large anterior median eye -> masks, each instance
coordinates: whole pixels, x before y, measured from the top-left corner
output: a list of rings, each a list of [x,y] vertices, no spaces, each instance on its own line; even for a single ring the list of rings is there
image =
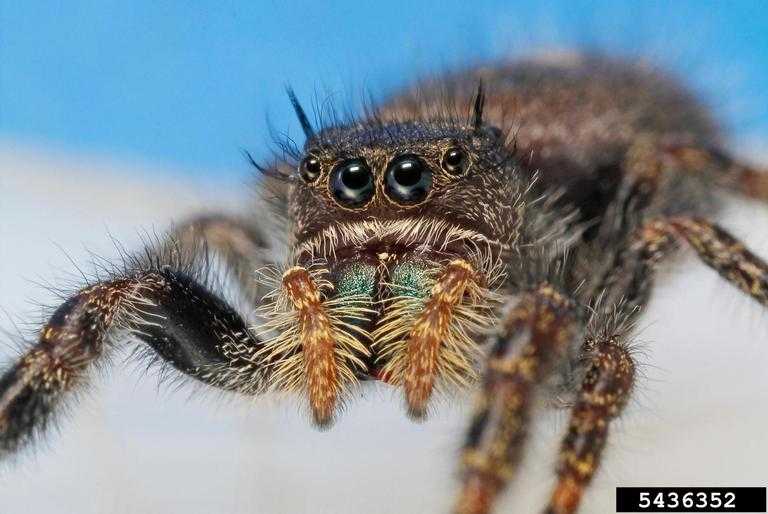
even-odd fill
[[[432,181],[432,172],[418,156],[408,154],[397,157],[388,166],[385,177],[385,188],[388,196],[397,203],[406,204],[420,203],[428,196]]]
[[[373,197],[374,191],[374,185],[372,172],[364,160],[359,158],[345,161],[335,167],[330,178],[330,188],[333,194],[340,204],[349,207],[357,207],[366,203]]]

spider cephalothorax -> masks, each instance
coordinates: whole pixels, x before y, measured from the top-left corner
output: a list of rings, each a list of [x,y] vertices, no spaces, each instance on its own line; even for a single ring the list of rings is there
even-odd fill
[[[279,323],[280,329],[263,349],[275,363],[274,382],[296,388],[306,387],[316,422],[328,423],[341,388],[362,377],[375,377],[405,388],[410,414],[422,417],[435,384],[469,385],[475,377],[480,348],[473,338],[492,321],[494,292],[502,277],[501,262],[516,244],[520,224],[522,184],[498,131],[481,124],[482,94],[479,90],[472,117],[405,122],[373,120],[333,127],[316,134],[306,125],[308,139],[293,178],[287,206],[292,229],[289,265],[274,293],[278,301],[262,311],[271,324]],[[300,119],[307,120],[297,104]]]
[[[376,378],[403,389],[409,414],[422,419],[434,390],[478,384],[475,411],[465,439],[456,514],[487,514],[518,467],[536,395],[554,389],[572,409],[546,514],[574,514],[599,466],[612,420],[621,413],[633,389],[635,369],[631,343],[632,329],[648,301],[657,264],[683,243],[728,281],[764,305],[768,303],[768,265],[706,217],[713,217],[723,187],[764,200],[768,197],[765,175],[730,158],[709,115],[683,86],[644,65],[602,57],[565,54],[472,68],[419,83],[360,117],[315,130],[293,94],[289,93],[307,139],[302,151],[288,151],[270,167],[255,166],[265,174],[258,187],[272,198],[248,219],[213,214],[194,218],[139,254],[124,255],[124,263],[68,297],[40,330],[36,340],[0,377],[0,457],[12,454],[45,428],[67,398],[86,383],[91,369],[124,340],[140,340],[157,359],[209,386],[252,396],[271,390],[294,390],[306,395],[315,424],[328,427],[346,394],[360,380]],[[225,263],[246,307],[238,310],[222,298],[226,288],[210,274],[210,256]]]

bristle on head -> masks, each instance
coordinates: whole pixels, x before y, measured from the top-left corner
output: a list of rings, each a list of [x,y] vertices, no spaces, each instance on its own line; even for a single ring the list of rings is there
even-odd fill
[[[298,99],[294,91],[291,87],[286,87],[286,91],[295,113],[298,119],[306,138],[309,140],[315,135],[315,132],[304,109]]]
[[[478,84],[473,103],[472,120],[472,126],[476,131],[481,128],[483,121],[483,115],[485,104],[485,92],[482,80]]]

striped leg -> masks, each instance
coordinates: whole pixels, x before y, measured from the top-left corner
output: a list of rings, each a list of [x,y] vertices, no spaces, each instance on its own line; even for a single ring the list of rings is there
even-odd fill
[[[604,340],[587,340],[585,346],[589,359],[587,371],[571,414],[568,430],[561,447],[556,483],[545,514],[572,514],[576,512],[584,491],[591,481],[598,468],[608,435],[610,422],[619,415],[626,403],[633,385],[635,368],[633,360],[627,350],[615,338]]]
[[[568,431],[562,446],[557,482],[545,514],[572,514],[576,512],[583,493],[597,469],[607,436],[610,421],[620,414],[630,393],[634,375],[634,367],[631,357],[615,337],[587,342],[586,347],[591,358],[587,374],[574,407]],[[705,220],[688,218],[673,218],[648,222],[643,226],[625,263],[633,272],[627,275],[623,290],[629,305],[637,305],[647,296],[653,276],[654,266],[671,250],[674,243],[684,242],[694,249],[703,262],[715,270],[729,282],[762,304],[768,306],[768,264],[747,250],[744,245],[721,228]]]
[[[490,356],[481,393],[477,403],[476,413],[469,430],[463,456],[462,487],[455,510],[457,514],[481,514],[490,512],[495,499],[511,477],[519,461],[527,430],[532,393],[537,385],[547,377],[552,366],[564,355],[567,348],[580,334],[580,325],[571,302],[546,283],[536,290],[523,296],[517,305],[510,310]]]
[[[702,181],[700,185],[713,183],[754,199],[768,200],[768,170],[757,170],[737,161],[719,150],[671,141],[660,141],[650,136],[641,136],[631,145],[622,163],[624,180],[609,211],[604,217],[604,223],[600,225],[594,247],[597,251],[597,258],[605,253],[604,248],[623,248],[633,241],[625,241],[626,234],[643,233],[633,249],[610,254],[596,273],[595,253],[587,253],[583,266],[595,280],[580,290],[587,299],[607,293],[606,301],[610,304],[623,300],[637,306],[644,305],[647,300],[649,280],[654,262],[647,262],[647,257],[658,258],[660,253],[655,250],[673,238],[681,238],[696,247],[697,241],[706,245],[721,237],[730,238],[723,230],[702,220],[686,220],[679,218],[648,223],[648,211],[653,209],[657,191],[662,181],[681,175],[699,176]],[[705,252],[720,252],[715,246],[696,248],[706,262]],[[745,251],[743,255],[746,260],[755,257]],[[708,231],[714,232],[712,236],[703,233]]]
[[[716,271],[730,283],[764,305],[768,305],[768,264],[748,250],[743,244],[719,226],[703,219],[683,217],[647,221],[634,233],[634,239],[626,250],[617,256],[614,269],[609,276],[610,280],[603,282],[608,293],[606,304],[622,301],[629,307],[644,306],[649,296],[656,266],[678,246],[682,243],[692,248],[703,262]]]
[[[716,271],[730,283],[764,305],[768,305],[768,264],[748,250],[743,243],[718,226],[708,221],[694,218],[677,217],[649,222],[642,229],[635,246],[636,251],[642,259],[650,264],[643,269],[638,268],[639,276],[634,279],[638,287],[647,288],[644,283],[650,280],[649,269],[669,251],[673,243],[683,241],[693,248],[703,262]]]
[[[147,344],[160,358],[185,374],[207,383],[222,387],[256,392],[263,388],[265,371],[240,357],[244,349],[257,347],[259,343],[250,333],[243,319],[226,303],[208,290],[184,268],[153,265],[88,287],[74,294],[56,310],[39,333],[38,340],[0,376],[0,460],[9,456],[46,429],[67,399],[86,385],[91,367],[102,361],[112,342],[124,336],[132,336]]]

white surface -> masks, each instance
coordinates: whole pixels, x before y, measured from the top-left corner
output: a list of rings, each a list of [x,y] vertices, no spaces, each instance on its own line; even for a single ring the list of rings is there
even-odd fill
[[[455,462],[463,435],[467,405],[445,406],[425,424],[414,424],[406,419],[398,395],[385,388],[369,388],[364,397],[352,402],[335,427],[325,433],[314,430],[297,402],[270,398],[256,402],[226,401],[190,389],[175,393],[157,387],[154,376],[143,376],[135,367],[118,365],[110,376],[100,380],[55,436],[12,466],[0,467],[0,512],[5,513],[350,513],[386,513],[447,512],[454,492]],[[693,485],[734,486],[765,485],[768,472],[768,316],[763,309],[728,286],[690,256],[680,262],[683,273],[662,278],[639,338],[644,342],[642,375],[635,400],[614,430],[605,463],[585,501],[582,514],[612,512],[616,485]],[[37,319],[27,300],[50,302],[50,294],[30,282],[38,279],[55,283],[73,268],[58,245],[82,265],[86,258],[83,244],[105,256],[115,254],[106,232],[131,246],[139,228],[161,227],[204,203],[221,202],[232,206],[242,195],[208,191],[202,196],[189,184],[132,177],[126,169],[116,171],[107,164],[23,152],[0,146],[0,306],[14,319]],[[554,456],[567,414],[551,413],[538,417],[526,461],[498,512],[536,513],[542,508],[553,481]],[[763,256],[768,256],[768,208],[741,201],[730,206],[721,222]],[[11,348],[0,344],[0,354],[7,358]],[[8,316],[2,316],[1,327],[10,328]]]

